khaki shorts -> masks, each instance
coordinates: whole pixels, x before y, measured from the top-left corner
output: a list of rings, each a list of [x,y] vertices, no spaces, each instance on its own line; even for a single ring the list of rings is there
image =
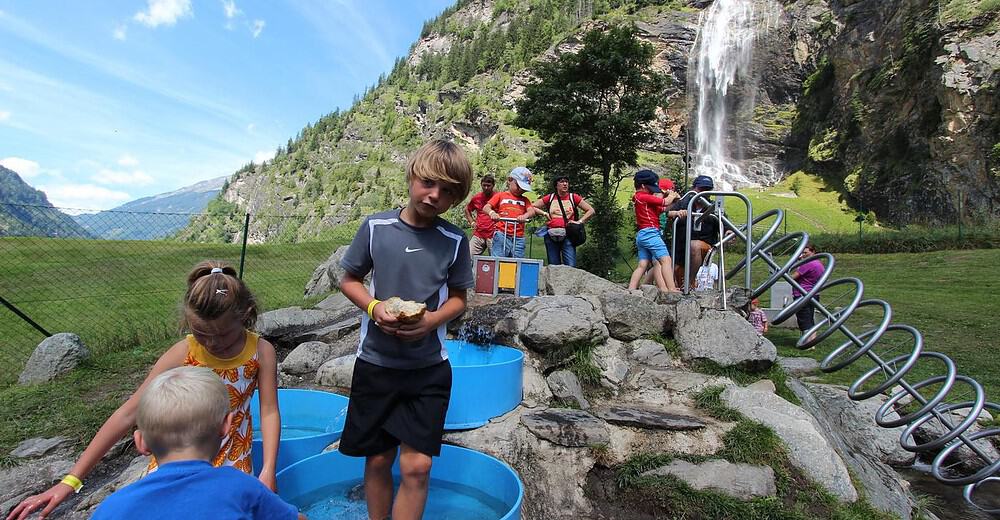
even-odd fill
[[[473,235],[470,241],[470,249],[472,255],[491,255],[492,239],[483,238]]]

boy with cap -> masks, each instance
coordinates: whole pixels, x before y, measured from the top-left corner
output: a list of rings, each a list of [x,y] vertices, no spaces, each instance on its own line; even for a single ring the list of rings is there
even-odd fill
[[[532,175],[529,169],[525,167],[517,167],[512,169],[508,177],[508,190],[495,194],[482,209],[490,218],[496,222],[496,230],[493,235],[492,248],[492,256],[503,257],[523,258],[525,249],[524,233],[525,223],[535,215],[540,214],[547,217],[547,213],[537,208],[533,207],[531,201],[523,194],[532,191]],[[516,220],[515,224],[509,221]]]
[[[629,289],[637,288],[644,273],[649,266],[653,265],[653,274],[657,287],[664,292],[677,292],[672,275],[672,269],[670,255],[660,233],[659,215],[663,210],[665,201],[658,183],[658,177],[652,170],[644,169],[635,173],[634,182],[636,192],[633,198],[637,228],[636,242],[639,261],[630,279]]]
[[[695,276],[705,257],[711,249],[712,245],[719,241],[719,222],[713,215],[696,222],[691,231],[691,239],[690,248],[692,265],[689,282],[692,288],[695,284]],[[694,194],[689,193],[667,208],[667,218],[683,218],[678,224],[676,234],[673,239],[675,245],[676,265],[675,279],[678,286],[683,284],[683,270],[685,258],[682,247],[687,235],[686,221],[687,207]],[[697,193],[714,190],[714,183],[710,176],[700,175],[692,181],[692,190]],[[705,205],[709,202],[704,199],[700,199]]]
[[[206,367],[183,366],[167,370],[152,380],[141,395],[137,409],[134,439],[137,450],[146,455],[152,453],[160,464],[157,471],[113,493],[100,504],[91,519],[97,520],[129,518],[160,519],[185,518],[229,518],[294,520],[304,518],[295,507],[285,502],[255,478],[233,467],[213,467],[209,461],[218,452],[220,443],[229,431],[234,415],[229,408],[229,393],[219,376]]]

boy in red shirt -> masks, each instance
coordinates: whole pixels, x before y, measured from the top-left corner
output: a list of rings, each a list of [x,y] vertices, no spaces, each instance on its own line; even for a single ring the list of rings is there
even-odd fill
[[[525,247],[524,233],[526,221],[530,219],[537,214],[547,216],[546,212],[532,206],[531,201],[523,194],[531,191],[532,174],[526,167],[515,167],[508,176],[508,191],[495,193],[482,210],[496,222],[492,245],[492,256],[503,257],[523,258]]]
[[[471,255],[491,254],[492,239],[495,229],[494,222],[483,208],[494,195],[495,181],[493,175],[485,175],[481,181],[481,192],[473,196],[465,209],[465,217],[474,231],[470,243]]]
[[[629,289],[637,289],[644,273],[652,262],[654,279],[658,288],[665,292],[677,292],[673,277],[670,255],[660,233],[659,215],[663,210],[665,202],[658,184],[658,177],[652,170],[642,169],[635,174],[634,181],[636,192],[633,198],[638,231],[636,237],[639,261],[630,279]]]

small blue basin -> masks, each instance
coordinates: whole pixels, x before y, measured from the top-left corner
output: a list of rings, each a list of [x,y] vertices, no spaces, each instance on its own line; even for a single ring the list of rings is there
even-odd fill
[[[330,444],[338,440],[343,432],[348,402],[348,398],[331,392],[299,389],[278,389],[278,402],[282,425],[281,436],[276,467],[278,471],[299,461],[319,453]],[[252,461],[255,474],[258,474],[263,462],[262,457],[263,450],[260,427],[260,410],[257,392],[251,399],[250,408],[253,420]]]
[[[450,430],[477,428],[487,423],[490,419],[504,414],[515,408],[522,401],[522,365],[524,356],[521,351],[510,347],[498,345],[482,346],[458,340],[444,340],[452,368],[453,378],[451,396],[445,422],[445,429]]]
[[[505,463],[488,455],[473,450],[444,444],[440,457],[434,459],[431,473],[430,490],[423,518],[462,520],[519,520],[524,489],[515,471]],[[276,474],[279,494],[283,499],[299,508],[310,520],[330,520],[367,519],[367,512],[362,487],[365,459],[361,457],[348,457],[335,450],[313,456],[288,467]],[[398,457],[393,472],[395,483],[399,483]]]

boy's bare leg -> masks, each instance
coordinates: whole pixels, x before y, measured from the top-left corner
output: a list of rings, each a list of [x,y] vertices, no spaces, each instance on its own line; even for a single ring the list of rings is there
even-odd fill
[[[634,289],[638,288],[640,282],[642,277],[646,270],[649,265],[649,260],[640,260],[637,265],[631,276],[628,288],[630,289]]]
[[[393,485],[391,470],[396,454],[396,447],[382,453],[367,457],[365,465],[364,484],[369,520],[381,520],[389,518],[393,495]]]
[[[665,290],[671,292],[676,292],[678,290],[673,278],[673,273],[672,260],[670,256],[665,256],[659,259],[660,264],[659,266],[660,270],[658,274],[664,281],[666,288]]]
[[[652,260],[652,266],[650,270],[653,274],[654,282],[656,286],[661,292],[665,292],[667,290],[667,286],[663,278],[660,260]]]
[[[403,443],[401,447],[400,468],[402,480],[393,508],[392,520],[418,520],[422,518],[427,499],[429,484],[429,475],[432,464],[432,457],[418,451]]]

